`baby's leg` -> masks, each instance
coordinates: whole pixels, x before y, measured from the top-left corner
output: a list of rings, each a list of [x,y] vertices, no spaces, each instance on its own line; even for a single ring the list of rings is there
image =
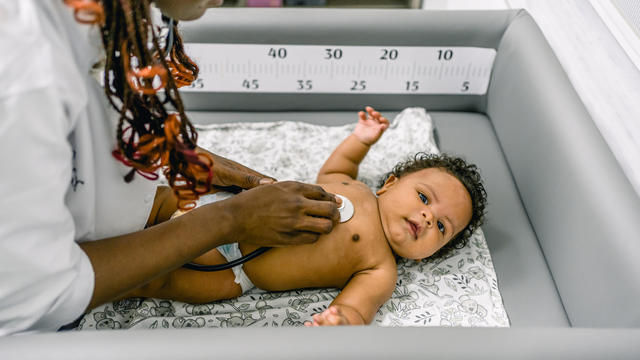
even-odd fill
[[[203,272],[179,268],[129,293],[126,297],[150,297],[175,300],[190,303],[205,303],[217,300],[234,298],[239,296],[243,293],[240,285],[235,282],[235,276],[232,269],[210,272]],[[211,265],[226,263],[226,259],[216,248],[193,260],[196,264]]]

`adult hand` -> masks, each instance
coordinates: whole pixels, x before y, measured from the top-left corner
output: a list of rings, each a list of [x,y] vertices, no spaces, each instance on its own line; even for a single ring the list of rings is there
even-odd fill
[[[214,154],[204,149],[200,148],[197,150],[202,153],[206,153],[212,157],[214,162],[213,166],[212,193],[223,190],[236,193],[243,189],[250,189],[259,185],[270,184],[276,182],[276,180],[260,173],[236,162]]]
[[[225,201],[232,212],[234,224],[232,233],[234,241],[262,246],[282,246],[304,244],[315,242],[320,235],[329,233],[339,221],[339,215],[335,196],[325,192],[320,186],[288,181],[258,187],[241,193]]]

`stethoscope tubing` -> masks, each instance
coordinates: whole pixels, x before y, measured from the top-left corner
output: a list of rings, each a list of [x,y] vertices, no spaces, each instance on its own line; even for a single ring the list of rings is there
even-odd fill
[[[183,265],[182,267],[191,270],[206,272],[210,272],[226,270],[242,264],[258,256],[271,249],[271,247],[260,247],[252,252],[240,258],[231,261],[224,264],[208,265],[197,264],[190,262]]]

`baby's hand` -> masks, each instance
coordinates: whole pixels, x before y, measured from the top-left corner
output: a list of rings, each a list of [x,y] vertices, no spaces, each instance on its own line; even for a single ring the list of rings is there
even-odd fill
[[[331,306],[321,313],[313,315],[313,320],[305,322],[305,326],[309,327],[314,326],[329,326],[346,325],[350,325],[347,319],[340,311],[336,306]]]
[[[354,131],[354,135],[363,143],[370,146],[377,142],[382,134],[389,126],[389,120],[384,117],[378,112],[371,107],[367,106],[366,109],[366,114],[363,110],[358,113],[359,119]]]

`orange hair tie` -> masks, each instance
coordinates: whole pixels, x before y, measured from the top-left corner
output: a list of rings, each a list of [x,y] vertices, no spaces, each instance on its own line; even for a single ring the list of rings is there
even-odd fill
[[[168,160],[168,152],[164,146],[166,140],[162,137],[150,134],[144,134],[140,139],[136,148],[136,154],[138,158],[143,157],[147,157],[151,158],[150,163],[155,164],[148,167],[153,172],[159,168],[167,164]]]
[[[134,69],[130,66],[130,62],[127,42],[123,42],[121,52],[123,63],[126,73],[126,79],[129,85],[134,91],[147,95],[153,95],[155,94],[166,86],[168,78],[168,73],[166,68],[161,64],[157,64],[145,67],[141,69]],[[153,83],[157,77],[161,82],[154,87]]]
[[[167,64],[171,74],[178,88],[181,87],[191,85],[195,80],[197,76],[197,65],[187,58],[186,60],[196,69],[195,71],[184,66],[184,65],[179,59],[176,53],[177,47],[173,46],[170,51],[170,55],[167,60]]]
[[[173,78],[178,88],[185,86],[191,85],[196,78],[192,71],[189,70],[176,60],[171,59],[167,61],[168,66],[170,70],[171,75]]]
[[[172,147],[174,143],[175,145],[176,140],[180,135],[180,122],[178,114],[173,113],[168,115],[164,123],[165,138],[168,144]]]
[[[167,69],[160,64],[155,64],[157,65],[148,66],[139,70],[129,69],[126,76],[127,81],[133,90],[146,95],[153,95],[164,88],[165,88],[167,81]],[[155,87],[153,83],[157,76],[161,80]]]
[[[207,193],[211,190],[211,185],[213,178],[213,170],[214,162],[212,157],[207,153],[198,153],[197,156],[198,162],[192,165],[199,166],[202,170],[196,170],[196,174],[193,176],[197,179],[194,187],[194,192],[200,195]],[[201,171],[205,169],[209,171]]]
[[[185,161],[186,165],[183,169],[183,175],[177,174],[170,184],[179,200],[178,205],[179,209],[184,210],[188,210],[194,207],[199,196],[210,191],[213,178],[213,173],[214,159],[210,154],[192,149],[183,142],[181,136],[181,122],[179,114],[171,113],[167,117],[164,123],[164,129],[165,135],[163,147],[164,148],[163,159],[166,157],[168,162],[168,155],[171,150],[175,150]],[[149,138],[145,138],[145,145],[152,142],[157,142],[160,147],[158,140],[152,140]],[[165,176],[169,178],[169,169],[165,169]]]
[[[74,9],[74,17],[77,22],[85,24],[104,24],[105,18],[104,10],[101,4],[94,0],[64,0],[64,3],[68,6]]]

